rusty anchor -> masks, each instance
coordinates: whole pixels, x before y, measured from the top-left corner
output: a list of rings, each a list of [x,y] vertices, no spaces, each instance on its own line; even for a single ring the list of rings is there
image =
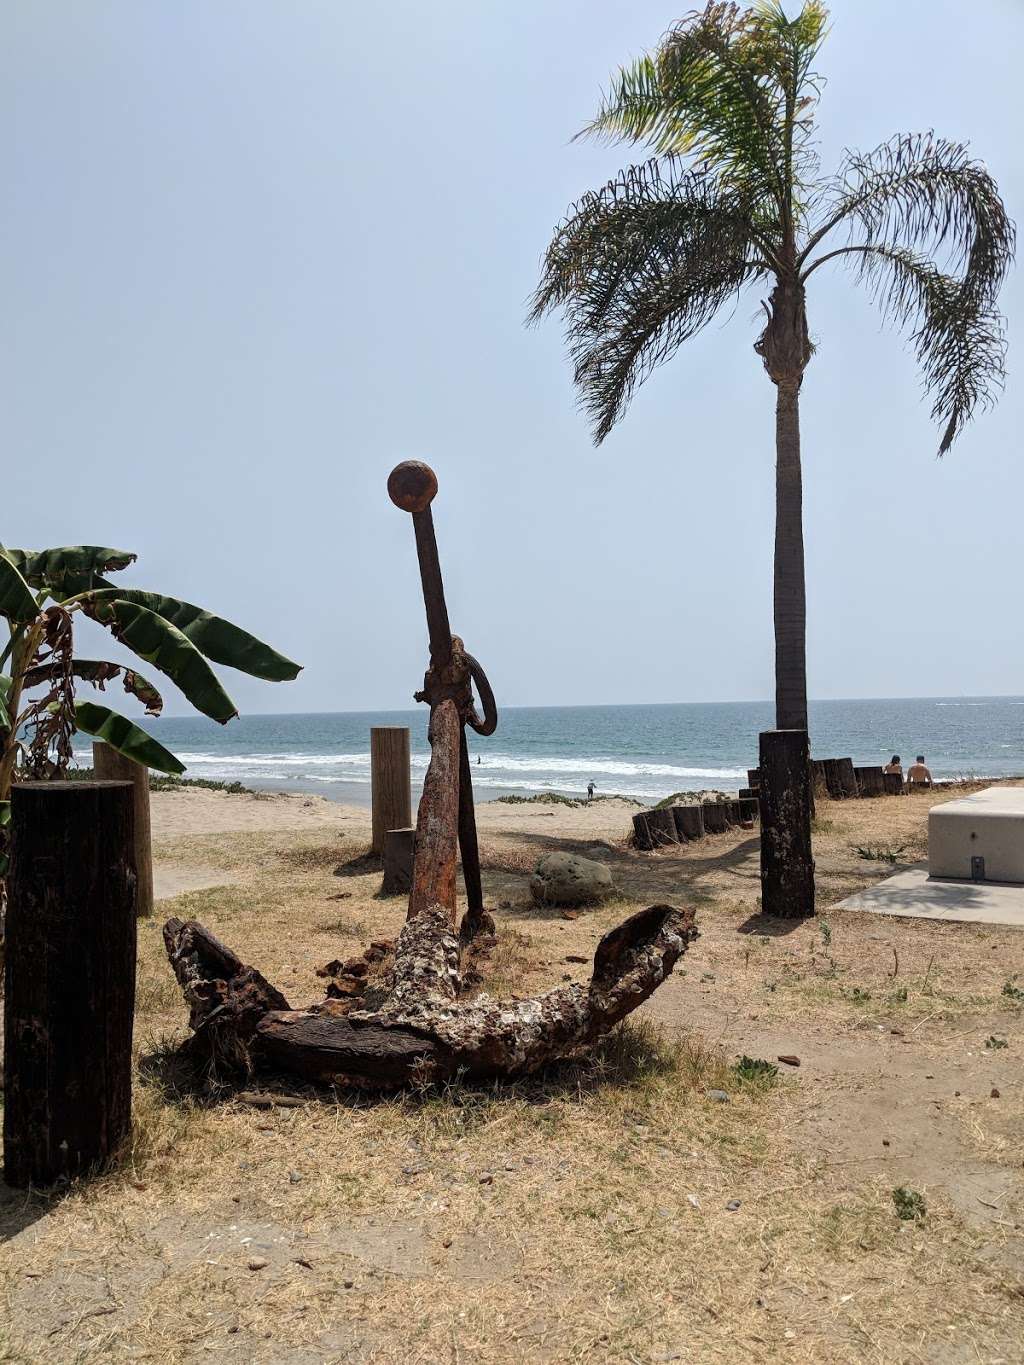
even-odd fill
[[[463,943],[482,931],[493,932],[493,925],[484,908],[466,725],[483,737],[493,734],[499,721],[493,691],[481,665],[465,649],[461,638],[451,633],[431,508],[439,486],[434,472],[423,462],[407,461],[397,465],[388,478],[388,492],[393,504],[412,515],[428,630],[430,656],[422,690],[414,698],[430,706],[429,736],[431,753],[417,819],[413,880],[408,915],[411,919],[432,904],[444,905],[454,923],[456,904],[456,842],[460,852],[468,906],[459,931]],[[483,714],[478,715],[472,698],[475,685]]]

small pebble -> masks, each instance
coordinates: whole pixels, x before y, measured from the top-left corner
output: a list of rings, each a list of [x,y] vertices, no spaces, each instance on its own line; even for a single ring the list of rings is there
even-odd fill
[[[479,1177],[479,1183],[482,1185],[490,1185],[494,1183],[494,1175],[490,1172],[484,1172]]]
[[[343,1287],[347,1289],[351,1289],[354,1284],[354,1280],[348,1279],[343,1281]]]
[[[290,1183],[295,1184],[301,1183],[303,1177],[302,1177],[301,1173],[295,1170],[290,1170],[288,1174],[289,1180]]]
[[[686,1197],[689,1204],[696,1210],[700,1211],[702,1207],[699,1197],[695,1194],[689,1193]]]
[[[265,1268],[268,1264],[267,1259],[259,1256],[249,1257],[247,1264],[248,1268],[252,1271],[257,1271]]]
[[[707,1098],[713,1102],[722,1103],[730,1102],[730,1098],[727,1092],[717,1089],[712,1089],[707,1091]]]
[[[996,1099],[1000,1098],[1000,1092],[998,1088],[993,1087],[990,1092],[990,1098]]]
[[[737,1199],[732,1199],[726,1203],[725,1208],[729,1211],[737,1211],[741,1206],[741,1201]]]

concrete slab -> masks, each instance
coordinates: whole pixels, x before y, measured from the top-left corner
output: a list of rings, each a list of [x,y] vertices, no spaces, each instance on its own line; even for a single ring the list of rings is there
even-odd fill
[[[830,908],[926,919],[1007,925],[1024,929],[1024,886],[930,878],[925,863],[896,874],[861,892],[847,898]]]

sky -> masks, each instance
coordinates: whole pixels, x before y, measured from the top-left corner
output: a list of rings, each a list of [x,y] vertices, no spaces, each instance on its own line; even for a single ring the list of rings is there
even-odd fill
[[[428,460],[440,479],[434,513],[452,625],[487,669],[501,705],[754,700],[773,694],[774,389],[754,353],[760,296],[750,291],[641,388],[625,418],[598,449],[577,406],[557,318],[528,330],[523,317],[551,231],[573,199],[645,155],[641,149],[572,142],[616,67],[654,44],[688,6],[645,0],[448,0],[355,5],[338,0],[53,0],[3,6],[0,51],[0,292],[2,296],[0,542],[23,547],[92,542],[137,551],[139,561],[121,580],[197,602],[254,631],[306,666],[296,683],[274,686],[225,670],[229,692],[247,713],[406,707],[427,661],[411,520],[387,500],[386,474],[402,458]],[[816,351],[802,389],[809,691],[814,698],[1024,693],[1024,639],[1020,611],[1024,404],[1024,283],[1013,273],[1002,297],[1010,332],[1009,382],[997,409],[979,417],[942,462],[908,341],[885,326],[850,274],[830,265],[815,274],[807,303]],[[1024,193],[1019,54],[1024,48],[1024,7],[1016,0],[976,0],[966,24],[961,0],[833,0],[831,33],[821,54],[820,150],[826,168],[849,146],[869,149],[896,132],[926,130],[971,142],[1019,220]],[[85,622],[80,649],[120,656]],[[189,709],[169,687],[168,713]]]

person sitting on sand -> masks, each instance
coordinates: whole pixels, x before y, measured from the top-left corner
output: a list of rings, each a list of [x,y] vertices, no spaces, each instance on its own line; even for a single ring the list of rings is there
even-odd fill
[[[894,754],[889,762],[883,769],[884,773],[889,774],[897,774],[902,776],[902,770],[901,759],[898,754]]]
[[[924,755],[918,755],[914,764],[910,766],[907,776],[907,783],[909,787],[919,786],[926,787],[931,787],[933,783],[932,775],[925,765]]]

